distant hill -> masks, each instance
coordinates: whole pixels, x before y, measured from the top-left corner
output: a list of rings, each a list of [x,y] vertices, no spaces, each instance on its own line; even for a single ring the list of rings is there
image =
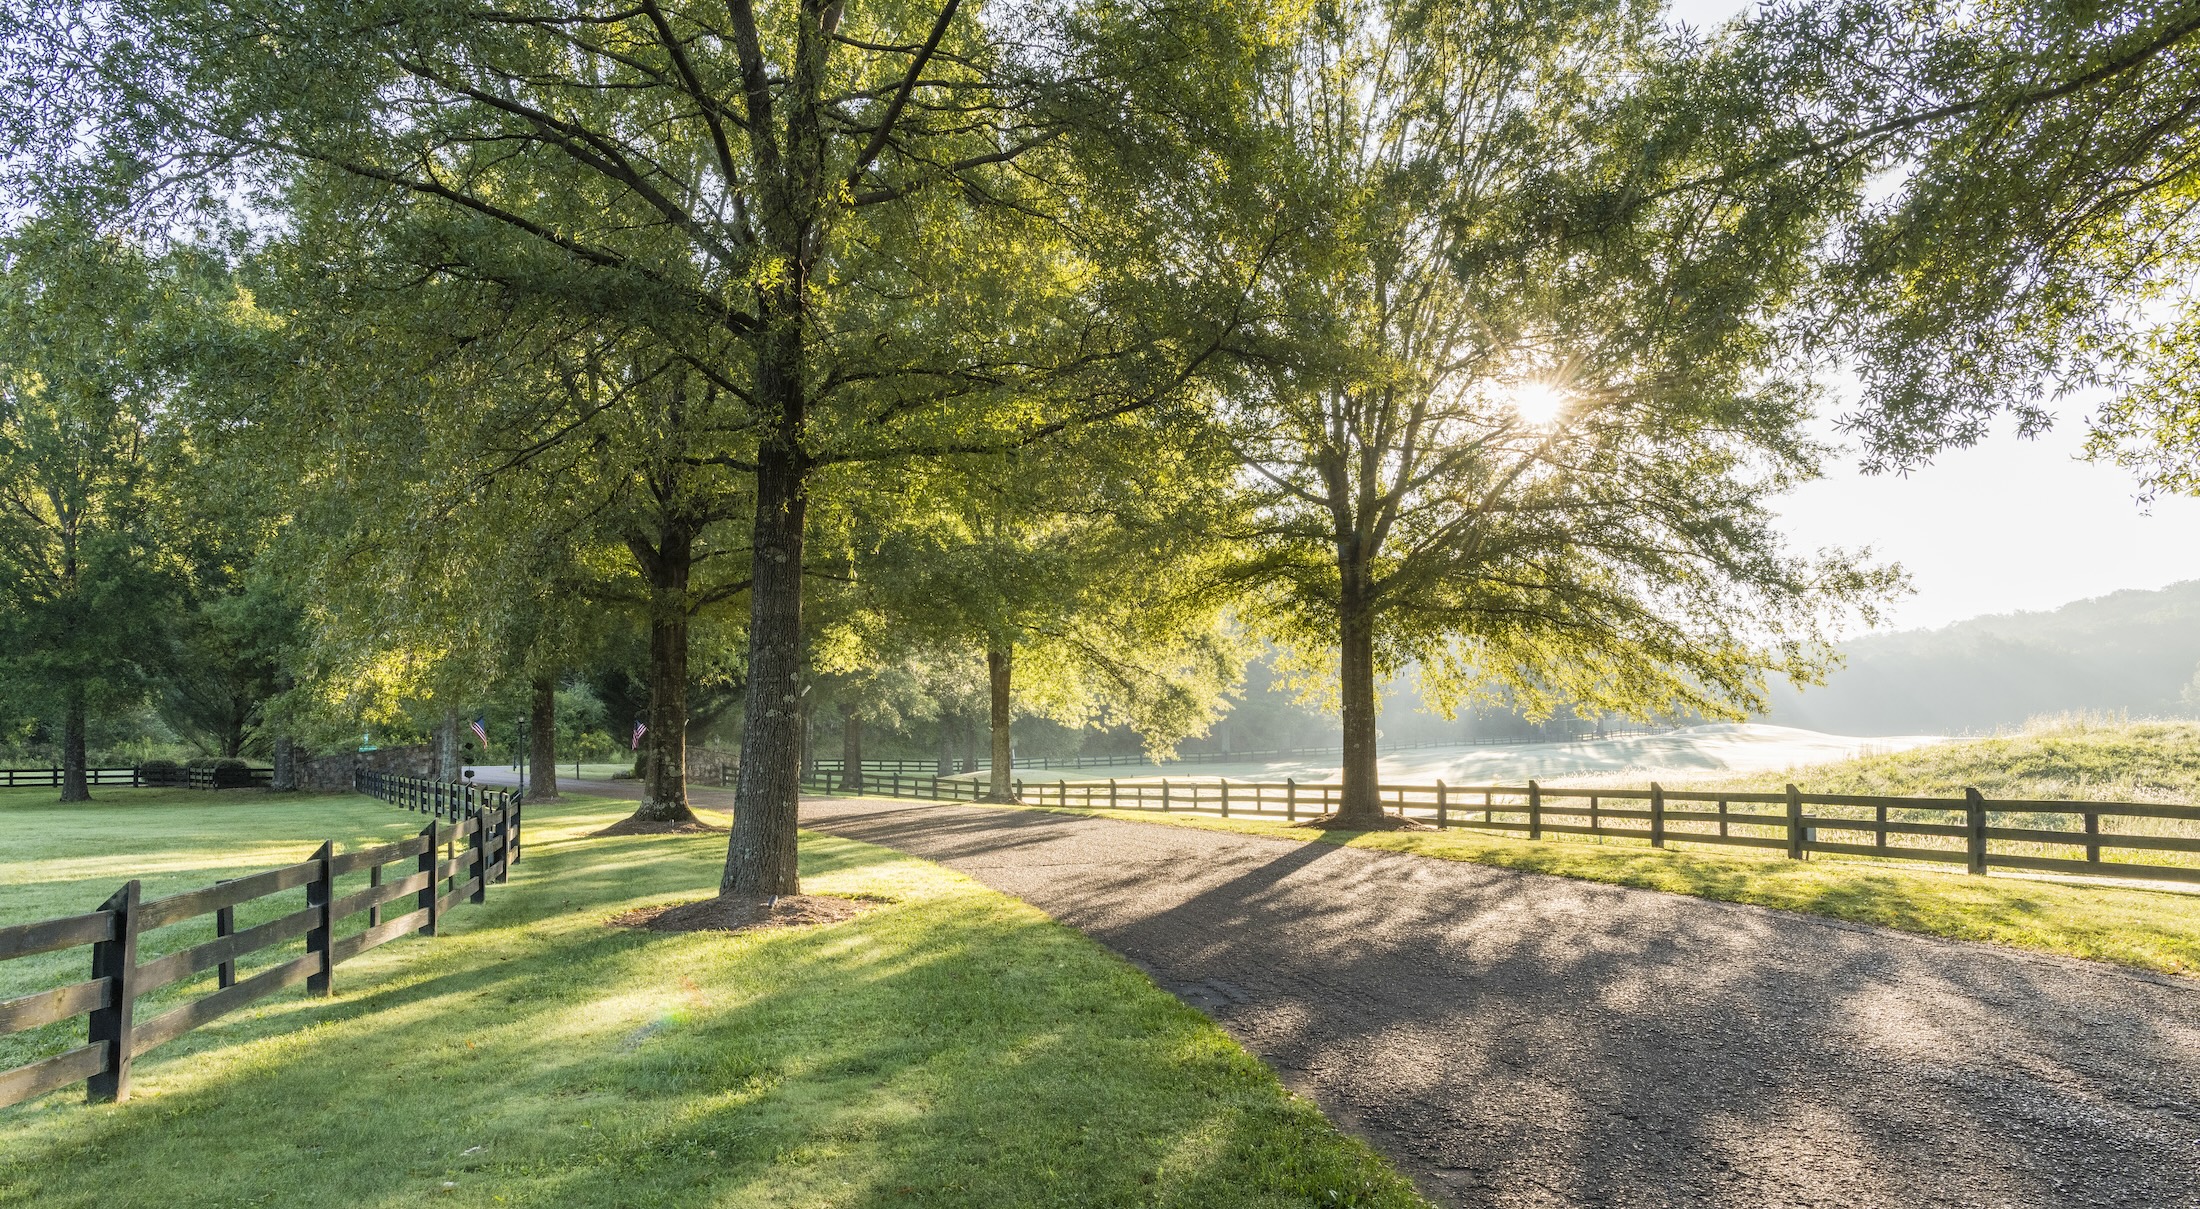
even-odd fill
[[[1825,684],[1799,693],[1783,684],[1776,688],[1769,720],[1788,725],[1851,735],[1979,732],[2015,725],[2038,715],[2078,711],[2127,712],[2134,716],[2190,716],[2196,711],[2179,699],[2200,664],[2200,581],[2188,581],[2152,591],[2124,591],[2073,603],[2052,611],[1985,616],[1935,629],[1870,636],[1842,644],[1848,663]]]

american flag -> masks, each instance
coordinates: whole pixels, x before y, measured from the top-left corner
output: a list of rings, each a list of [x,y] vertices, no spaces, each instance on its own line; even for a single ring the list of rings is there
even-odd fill
[[[485,718],[478,717],[470,723],[471,729],[479,738],[485,750],[489,744],[489,739],[485,724]]]
[[[632,733],[631,749],[638,750],[639,745],[642,738],[648,729],[645,722],[637,720]]]

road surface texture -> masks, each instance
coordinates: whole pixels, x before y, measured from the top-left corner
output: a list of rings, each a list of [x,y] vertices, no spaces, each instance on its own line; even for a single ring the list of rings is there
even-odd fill
[[[1385,1151],[1439,1203],[1481,1206],[2042,1206],[2200,1207],[2200,987],[2180,980],[1749,907],[1410,856],[1132,822],[987,808],[844,799],[805,801],[803,825],[942,861],[1105,942],[1215,1019],[1339,1122]]]

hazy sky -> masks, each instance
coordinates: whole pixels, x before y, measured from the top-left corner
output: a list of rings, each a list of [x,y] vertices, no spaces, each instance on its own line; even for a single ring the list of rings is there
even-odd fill
[[[2084,438],[2082,411],[2073,408],[2048,436],[2026,442],[2004,432],[1972,449],[1946,454],[1906,478],[1860,475],[1851,460],[1781,503],[1791,538],[1803,548],[1866,545],[1909,570],[1916,593],[1895,608],[1893,622],[1899,628],[1932,627],[1983,613],[2042,609],[2124,588],[2151,588],[2200,576],[2200,500],[2162,497],[2143,510],[2134,500],[2134,483],[2126,471],[2076,460]]]
[[[2200,576],[2200,500],[2165,497],[2143,511],[2134,501],[2135,487],[2127,472],[2075,459],[2084,438],[2084,406],[2072,405],[2052,432],[2039,440],[2020,441],[2006,431],[1970,450],[1945,455],[1905,478],[1861,476],[1851,460],[1782,504],[1790,535],[1800,547],[1867,546],[1909,570],[1916,593],[1894,609],[1894,627],[1932,627],[1984,613],[2043,609],[2125,588],[2152,588]],[[1672,0],[1672,17],[1700,26],[1711,25],[1753,7],[1753,0]]]

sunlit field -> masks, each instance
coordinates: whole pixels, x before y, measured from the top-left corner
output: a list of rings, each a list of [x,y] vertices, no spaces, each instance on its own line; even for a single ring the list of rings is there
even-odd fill
[[[48,1206],[304,1203],[359,1205],[755,1206],[1150,1204],[1191,1206],[1420,1205],[1409,1186],[1361,1144],[1343,1137],[1220,1031],[1104,950],[1026,907],[935,865],[828,836],[803,837],[805,890],[866,898],[873,906],[842,924],[744,934],[634,932],[605,925],[626,908],[704,897],[717,887],[722,836],[587,837],[627,813],[626,803],[578,799],[530,812],[529,846],[510,883],[446,918],[443,936],[397,941],[340,967],[329,1001],[285,993],[140,1058],[132,1102],[89,1107],[71,1090],[0,1113],[0,1204]],[[0,796],[0,922],[90,908],[131,874],[156,895],[300,857],[324,837],[346,845],[398,838],[420,820],[367,800],[113,791],[91,806],[54,806],[45,790]],[[8,995],[47,975],[75,976],[76,949],[66,969],[7,962]]]

